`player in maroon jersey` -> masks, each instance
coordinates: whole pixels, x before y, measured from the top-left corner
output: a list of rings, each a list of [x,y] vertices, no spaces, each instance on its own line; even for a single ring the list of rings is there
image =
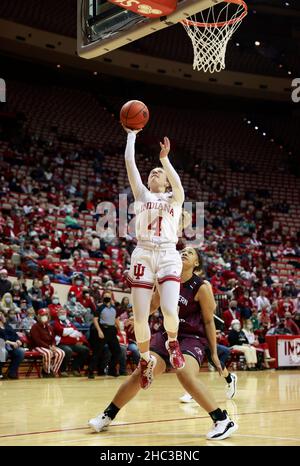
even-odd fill
[[[176,373],[178,379],[183,387],[193,398],[212,418],[214,425],[207,435],[207,439],[225,439],[234,433],[238,428],[237,424],[230,419],[226,411],[220,409],[205,385],[199,379],[199,370],[205,354],[205,348],[209,346],[211,359],[218,371],[222,376],[222,367],[217,354],[216,333],[214,321],[215,302],[210,284],[195,273],[201,266],[201,259],[197,251],[193,248],[188,247],[183,250],[182,257],[183,268],[181,277],[182,285],[179,301],[180,309],[179,315],[180,321],[178,339],[181,350],[185,358],[185,367]],[[109,425],[116,416],[120,409],[136,396],[140,389],[138,368],[121,386],[109,406],[99,415],[89,421],[89,425],[94,431],[99,432]],[[155,377],[166,371],[168,363],[168,353],[165,346],[166,335],[163,329],[152,336],[150,347],[152,352],[158,360],[154,372]],[[159,304],[159,294],[155,293],[152,300],[152,309],[156,309]]]

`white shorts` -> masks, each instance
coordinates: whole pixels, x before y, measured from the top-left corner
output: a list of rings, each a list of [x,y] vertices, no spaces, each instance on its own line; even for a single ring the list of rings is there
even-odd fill
[[[182,261],[180,255],[175,246],[164,246],[142,247],[138,245],[134,250],[131,257],[131,264],[129,273],[127,279],[131,287],[137,287],[141,288],[152,289],[156,283],[161,284],[168,280],[179,282],[181,281]]]

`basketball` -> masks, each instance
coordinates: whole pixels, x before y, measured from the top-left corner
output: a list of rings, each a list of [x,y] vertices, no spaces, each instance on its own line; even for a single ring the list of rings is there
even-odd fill
[[[123,125],[127,128],[131,129],[135,129],[135,130],[144,128],[147,123],[149,119],[149,111],[147,107],[143,102],[136,100],[131,100],[124,104],[121,109],[120,114],[120,119]]]

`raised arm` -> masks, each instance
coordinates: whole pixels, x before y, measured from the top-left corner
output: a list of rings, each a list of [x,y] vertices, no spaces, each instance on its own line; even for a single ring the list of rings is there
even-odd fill
[[[135,160],[135,148],[136,132],[128,130],[127,143],[125,153],[125,161],[127,173],[129,181],[135,200],[139,198],[141,193],[144,188],[141,177],[136,165]]]
[[[168,138],[164,136],[164,143],[160,143],[161,149],[160,156],[160,160],[166,173],[168,179],[171,185],[174,200],[182,205],[184,201],[184,191],[181,182],[180,178],[172,165],[169,160],[168,156],[170,149],[170,142]]]

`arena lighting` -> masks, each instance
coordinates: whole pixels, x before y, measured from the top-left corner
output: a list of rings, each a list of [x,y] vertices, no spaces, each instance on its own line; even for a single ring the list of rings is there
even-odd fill
[[[260,41],[255,41],[255,46],[260,46],[261,42],[260,44]]]
[[[97,76],[95,75],[98,75],[98,73],[99,72],[95,71],[94,70],[93,75]]]
[[[279,64],[278,67],[281,68],[284,66],[281,64]]]
[[[264,136],[266,136],[266,133],[264,132],[261,134]]]
[[[290,3],[289,2],[285,2],[285,6],[288,7],[290,6]]]
[[[56,65],[57,68],[61,68],[61,65],[59,64]]]
[[[270,139],[270,142],[274,142],[274,139]]]
[[[236,44],[235,44],[238,48],[240,45],[240,43],[236,42]]]
[[[255,130],[258,130],[258,128],[259,127],[255,126]]]
[[[291,75],[293,73],[290,71],[288,71],[288,74]]]
[[[249,120],[246,122],[249,124],[251,124],[251,121]]]

